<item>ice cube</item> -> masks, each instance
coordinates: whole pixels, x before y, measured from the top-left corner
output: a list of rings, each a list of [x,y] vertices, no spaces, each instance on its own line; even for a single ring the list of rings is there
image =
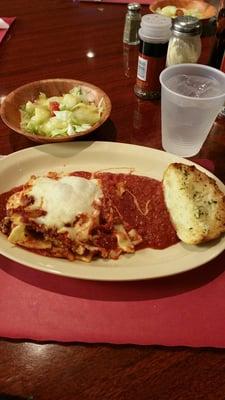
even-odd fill
[[[219,84],[215,79],[198,76],[190,76],[182,74],[171,78],[168,82],[168,87],[178,93],[189,97],[202,98],[215,96],[221,93],[221,90]]]

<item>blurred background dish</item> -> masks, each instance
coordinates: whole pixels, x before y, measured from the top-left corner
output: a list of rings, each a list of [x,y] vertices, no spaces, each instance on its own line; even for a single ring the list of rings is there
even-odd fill
[[[1,117],[4,122],[9,128],[33,141],[41,143],[62,142],[72,140],[88,134],[100,127],[107,119],[111,112],[111,101],[105,92],[99,88],[89,83],[81,81],[69,79],[48,79],[46,80],[35,81],[24,85],[16,89],[7,95],[1,106]],[[40,93],[44,93],[47,98],[68,94],[76,86],[87,93],[91,103],[97,106],[101,103],[101,111],[99,120],[83,131],[62,135],[46,136],[43,134],[33,133],[21,127],[21,107],[25,106],[28,101],[30,104],[39,97]]]
[[[212,5],[204,1],[196,0],[156,0],[151,4],[149,8],[152,13],[159,13],[173,18],[173,17],[185,15],[190,15],[202,20],[207,20],[215,16],[217,12],[216,8]]]

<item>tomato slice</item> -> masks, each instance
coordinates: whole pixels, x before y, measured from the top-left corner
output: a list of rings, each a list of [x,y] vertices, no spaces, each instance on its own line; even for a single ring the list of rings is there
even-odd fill
[[[54,111],[58,111],[60,110],[59,106],[60,108],[60,104],[59,103],[55,101],[56,102],[51,102],[50,101],[49,106],[51,113],[51,115],[54,115]]]

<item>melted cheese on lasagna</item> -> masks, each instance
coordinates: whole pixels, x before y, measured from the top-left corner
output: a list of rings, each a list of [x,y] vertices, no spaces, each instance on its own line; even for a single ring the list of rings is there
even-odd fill
[[[134,253],[134,244],[140,242],[141,238],[134,230],[130,233],[126,231],[122,224],[109,224],[106,220],[102,226],[101,218],[102,204],[104,196],[101,186],[101,180],[93,178],[88,179],[79,176],[67,175],[60,176],[54,173],[49,176],[32,176],[22,189],[17,191],[9,197],[6,205],[7,215],[5,219],[5,226],[10,220],[10,231],[7,239],[13,243],[35,250],[46,250],[48,255],[67,258],[72,260],[78,258],[88,262],[96,254],[100,253],[103,258],[117,258],[123,252]]]
[[[36,218],[32,219],[39,224],[44,225],[49,228],[54,228],[59,229],[64,227],[68,224],[73,224],[77,216],[83,213],[90,216],[94,213],[95,208],[93,203],[100,204],[100,200],[103,195],[98,180],[94,179],[87,180],[81,177],[73,176],[64,176],[57,179],[52,179],[48,177],[32,177],[28,183],[28,187],[22,191],[10,197],[7,206],[7,210],[14,209],[24,205],[24,198],[26,197],[31,198],[31,204],[25,208],[28,210],[43,210],[44,214]]]
[[[82,242],[88,241],[90,230],[98,223],[101,201],[103,195],[99,181],[96,179],[87,179],[76,176],[65,176],[53,178],[47,177],[34,177],[30,179],[22,190],[12,195],[9,199],[6,207],[12,222],[12,229],[8,238],[12,243],[16,243],[26,247],[40,249],[52,248],[52,238],[57,243],[57,235],[61,235],[61,239],[62,243],[68,239],[75,242],[72,246],[76,248],[75,243],[79,248],[79,253],[83,254]],[[41,238],[35,237],[38,232],[42,235]]]
[[[167,247],[177,242],[178,240],[165,205],[161,183],[151,178],[129,174],[115,174],[107,172],[97,172],[76,171],[66,174],[59,174],[55,172],[50,172],[44,176],[32,176],[22,187],[14,188],[8,192],[0,194],[0,231],[7,236],[10,242],[29,249],[41,255],[66,258],[71,260],[79,259],[87,262],[96,257],[116,259],[123,253],[133,253],[138,249],[148,247],[159,249]]]

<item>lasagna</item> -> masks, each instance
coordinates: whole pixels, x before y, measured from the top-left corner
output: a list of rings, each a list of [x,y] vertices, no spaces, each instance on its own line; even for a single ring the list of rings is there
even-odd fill
[[[148,247],[159,249],[165,248],[176,243],[178,239],[175,230],[171,224],[170,217],[164,202],[162,183],[158,181],[147,177],[130,174],[117,174],[106,172],[97,172],[93,173],[80,171],[64,174],[50,172],[42,176],[33,176],[22,186],[0,195],[0,229],[10,242],[45,256],[66,258],[70,260],[80,260],[88,262],[97,257],[108,259],[116,259],[123,253],[133,253],[137,250]]]

